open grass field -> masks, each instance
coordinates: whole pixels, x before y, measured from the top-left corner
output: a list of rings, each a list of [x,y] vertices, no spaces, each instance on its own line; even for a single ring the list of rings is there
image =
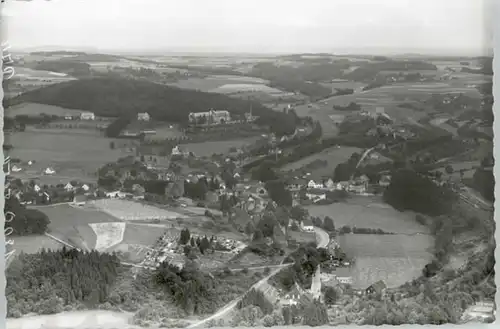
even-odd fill
[[[71,80],[76,79],[64,73],[55,72],[40,70],[35,70],[28,68],[17,66],[14,67],[15,73],[15,77],[25,79],[35,78],[42,79],[52,79]]]
[[[256,141],[260,137],[249,137],[251,138],[236,139],[232,140],[216,141],[209,141],[202,143],[192,143],[182,144],[181,147],[188,151],[193,153],[198,156],[210,156],[214,154],[227,153],[233,147],[240,148],[245,145],[251,144]]]
[[[126,223],[120,222],[112,222],[110,223],[94,223],[88,224],[94,232],[96,236],[96,242],[94,248],[99,251],[104,251],[113,246],[123,241],[124,234],[126,227]]]
[[[116,199],[100,199],[102,200],[97,200],[88,205],[89,209],[93,208],[103,212],[119,220],[128,221],[164,220],[180,218],[184,218],[188,216],[176,212],[132,201]]]
[[[387,232],[410,234],[420,232],[427,233],[427,228],[415,221],[415,214],[411,212],[400,212],[385,203],[378,197],[352,197],[345,202],[328,205],[314,205],[306,207],[311,216],[323,217],[330,216],[334,221],[336,227],[340,227],[345,225],[363,228],[381,229]]]
[[[421,275],[422,268],[432,259],[432,255],[429,251],[433,243],[433,237],[426,235],[417,235],[413,236],[401,235],[366,235],[349,234],[336,237],[342,249],[351,257],[355,257],[355,263],[352,268],[354,288],[366,288],[371,284],[379,280],[383,280],[390,287],[395,287]]]
[[[323,150],[323,151],[299,160],[295,162],[287,164],[283,167],[281,169],[285,171],[296,170],[301,168],[314,161],[319,160],[324,160],[328,161],[328,165],[326,166],[326,170],[328,170],[328,174],[332,174],[333,171],[337,165],[344,162],[348,160],[352,154],[356,152],[360,153],[362,150],[358,148],[352,147],[345,147],[343,146],[339,148],[334,147]]]
[[[63,246],[62,244],[47,236],[43,235],[37,235],[35,236],[19,236],[11,237],[14,242],[12,249],[17,250],[15,255],[21,252],[28,253],[28,254],[35,253],[39,251],[43,248],[47,250],[60,250]]]
[[[204,92],[218,92],[217,89],[222,86],[239,85],[248,86],[240,91],[245,91],[249,85],[264,86],[268,81],[261,79],[250,77],[235,76],[225,75],[213,75],[205,78],[190,78],[178,81],[169,85],[178,87],[184,89],[191,89],[198,90]]]
[[[13,177],[24,179],[38,179],[44,184],[65,183],[74,179],[89,182],[95,182],[97,169],[109,162],[115,162],[118,158],[131,154],[125,149],[109,149],[110,142],[120,143],[121,140],[109,139],[99,135],[75,134],[45,131],[29,131],[13,133],[10,137],[13,148],[10,152],[10,157],[19,159],[23,162],[19,165],[24,171],[13,173]],[[48,167],[55,169],[54,175],[42,175],[42,171]],[[28,167],[22,163],[30,161],[36,161],[32,166]]]
[[[5,110],[5,116],[9,117],[13,117],[17,115],[31,115],[35,116],[43,114],[52,115],[62,116],[69,115],[80,115],[83,111],[71,109],[68,109],[61,107],[49,105],[33,103],[20,103],[22,104],[15,105]]]

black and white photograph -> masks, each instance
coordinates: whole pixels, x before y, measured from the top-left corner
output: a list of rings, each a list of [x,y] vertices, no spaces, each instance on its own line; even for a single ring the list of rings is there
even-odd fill
[[[456,324],[474,328],[496,320],[493,122],[493,1],[485,0],[210,0],[31,0],[0,2],[3,85],[5,283],[7,329],[67,329],[265,327]]]

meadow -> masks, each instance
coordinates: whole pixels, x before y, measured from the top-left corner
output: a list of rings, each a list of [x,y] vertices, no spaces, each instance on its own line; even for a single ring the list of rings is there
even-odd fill
[[[212,75],[205,78],[191,78],[180,80],[174,83],[169,84],[183,89],[190,89],[199,90],[203,92],[207,92],[212,91],[220,87],[225,85],[229,86],[233,84],[238,85],[252,85],[254,84],[258,86],[261,85],[265,85],[268,81],[256,78],[239,76],[219,75]]]
[[[64,246],[52,238],[44,235],[35,235],[33,236],[19,236],[11,237],[14,242],[13,248],[16,252],[14,256],[22,252],[30,254],[32,253],[36,253],[43,248],[47,250],[59,250]]]
[[[237,148],[241,148],[245,145],[253,143],[259,137],[252,137],[250,138],[239,139],[220,141],[208,141],[201,143],[192,143],[182,144],[181,147],[186,150],[193,153],[198,156],[210,156],[216,153],[216,154],[227,153],[233,147]]]
[[[324,167],[313,171],[319,175],[327,174],[331,175],[333,171],[338,164],[343,163],[349,159],[353,153],[357,152],[359,153],[363,151],[359,148],[351,147],[345,147],[343,146],[339,148],[334,147],[326,149],[320,152],[315,154],[291,163],[285,165],[281,169],[285,171],[293,170],[297,170],[302,168],[316,160],[324,160],[329,163]]]
[[[168,220],[180,218],[185,218],[186,216],[182,214],[164,209],[132,201],[116,199],[100,199],[92,202],[85,207],[94,208],[120,220],[127,221],[165,220]]]
[[[39,115],[43,114],[60,116],[71,115],[75,115],[79,116],[83,111],[71,109],[67,109],[62,107],[42,104],[34,103],[23,103],[12,106],[5,110],[5,115],[8,117],[14,117],[17,115]]]
[[[19,166],[24,170],[12,175],[17,178],[28,179],[38,179],[44,184],[66,183],[71,180],[80,180],[86,182],[95,182],[97,169],[107,163],[114,162],[119,158],[131,154],[125,149],[110,149],[110,142],[120,143],[122,140],[108,138],[95,134],[72,134],[69,129],[67,134],[63,130],[55,132],[36,130],[25,130],[27,131],[13,133],[11,137],[12,149],[9,156],[22,160]],[[42,175],[42,171],[48,167],[53,168],[56,172],[52,175]],[[23,165],[29,161],[35,161],[31,166]]]
[[[400,212],[383,202],[380,197],[351,197],[345,202],[341,202],[328,205],[313,205],[304,207],[309,211],[311,216],[320,217],[322,218],[326,216],[333,218],[336,227],[339,228],[346,225],[351,227],[381,229],[387,232],[408,234],[417,233],[427,233],[428,229],[415,221],[415,214],[411,212]]]
[[[343,250],[351,257],[354,257],[355,261],[352,267],[353,279],[353,288],[365,289],[371,284],[379,280],[383,280],[389,287],[396,287],[421,275],[422,268],[431,261],[432,257],[430,250],[433,244],[433,237],[426,235],[416,235],[412,236],[404,235],[370,235],[349,234],[336,237],[338,242]]]

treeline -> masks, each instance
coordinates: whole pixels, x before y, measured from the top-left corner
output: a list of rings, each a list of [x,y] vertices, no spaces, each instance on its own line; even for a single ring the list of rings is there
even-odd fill
[[[36,63],[32,68],[36,70],[49,71],[63,73],[77,77],[87,77],[91,75],[91,68],[90,64],[84,62],[67,60],[45,60]]]
[[[132,122],[131,118],[124,117],[120,117],[107,126],[105,130],[105,136],[111,138],[115,138],[119,136],[128,125]]]
[[[414,171],[406,169],[402,169],[393,173],[390,184],[385,191],[383,196],[385,201],[396,209],[402,211],[409,210],[433,216],[437,216],[449,213],[451,211],[453,204],[457,197],[450,189],[444,186],[438,186],[429,178]]]
[[[402,71],[431,70],[435,71],[438,68],[433,64],[422,61],[410,61],[390,60],[385,61],[377,62],[369,62],[350,72],[344,75],[343,78],[350,80],[359,81],[370,81],[376,78],[378,74],[382,71]]]
[[[340,227],[339,232],[341,234],[350,234],[348,233],[357,234],[366,234],[387,235],[392,235],[396,233],[391,232],[387,232],[379,228],[380,229],[364,228],[359,228],[354,226],[352,227],[347,225]]]
[[[350,102],[348,105],[344,106],[333,105],[333,109],[335,110],[344,111],[359,111],[361,110],[361,106],[358,104],[354,102]]]
[[[43,249],[35,254],[27,254],[21,253],[11,264],[6,271],[7,284],[5,293],[8,304],[7,317],[17,317],[30,313],[45,314],[51,314],[82,307],[95,307],[108,300],[110,291],[118,276],[121,268],[118,258],[114,255],[94,251],[86,253],[64,248],[58,251],[47,251]]]
[[[224,95],[182,89],[140,80],[107,77],[76,80],[52,85],[25,93],[5,102],[7,106],[25,102],[33,102],[92,112],[99,116],[127,118],[135,117],[139,112],[148,112],[155,120],[182,123],[188,123],[188,112],[206,112],[209,108],[220,109],[227,109],[232,115],[242,115],[252,109],[254,115],[258,116],[257,124],[275,127],[283,126],[284,120],[284,114],[270,109],[256,102],[232,98]],[[295,131],[295,126],[287,130]]]
[[[28,235],[42,234],[46,232],[49,224],[50,224],[50,219],[41,211],[34,209],[28,209],[23,205],[20,204],[18,198],[12,197],[5,200],[4,214],[7,220],[13,218],[10,222],[6,221],[5,224],[5,228],[12,228],[12,234],[21,236]],[[13,213],[15,216],[11,217]]]

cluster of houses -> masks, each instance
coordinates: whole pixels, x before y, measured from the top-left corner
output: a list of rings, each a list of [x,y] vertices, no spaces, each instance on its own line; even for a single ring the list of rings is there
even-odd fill
[[[91,121],[96,120],[96,116],[95,113],[91,112],[83,112],[78,116],[68,114],[64,116],[65,120],[74,120],[78,119],[86,121]],[[142,113],[138,113],[137,116],[137,120],[140,121],[150,121],[150,115],[146,112]]]
[[[33,182],[29,183],[20,185],[19,183],[11,184],[10,183],[12,195],[18,199],[21,204],[46,204],[58,202],[69,202],[80,205],[82,204],[82,199],[88,200],[89,197],[96,197],[96,191],[91,184],[69,182],[65,185],[59,184],[55,186],[51,185],[43,185]]]
[[[305,191],[306,198],[316,203],[322,200],[327,200],[327,192],[338,191],[345,191],[356,194],[363,195],[369,193],[370,179],[365,175],[361,175],[361,176],[349,181],[334,182],[331,178],[321,180],[317,180],[304,178],[297,178],[291,179],[288,183],[288,188],[296,198],[301,191]],[[381,187],[386,187],[390,184],[391,178],[390,174],[382,174],[378,184]]]

